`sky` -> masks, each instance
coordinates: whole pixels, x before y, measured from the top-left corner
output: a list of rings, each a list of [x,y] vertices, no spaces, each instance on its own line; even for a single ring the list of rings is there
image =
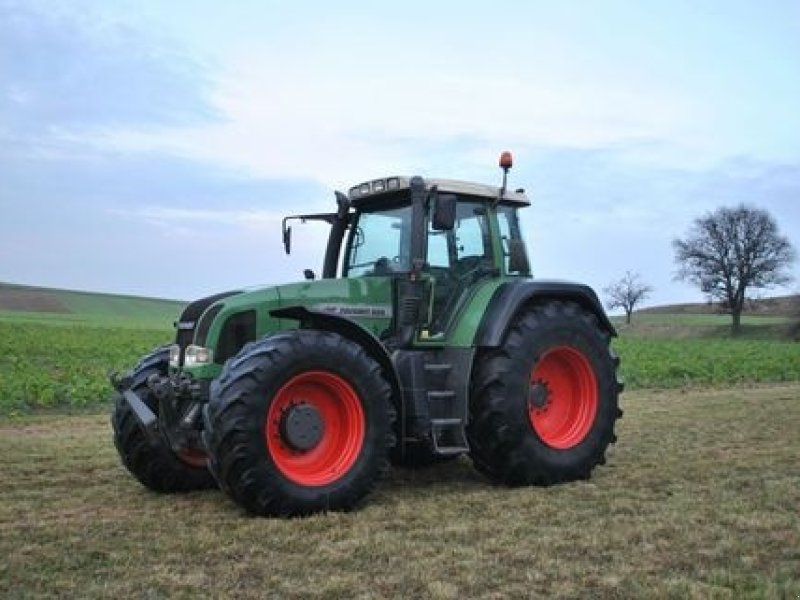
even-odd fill
[[[500,183],[497,159],[503,149],[515,153],[509,186],[526,188],[533,205],[522,214],[534,276],[586,282],[599,291],[631,270],[654,289],[645,305],[705,300],[698,289],[677,280],[671,240],[686,235],[693,220],[717,208],[744,203],[770,211],[783,234],[800,250],[800,4],[794,1],[514,1],[366,2],[151,0],[0,0],[0,281],[191,300],[222,290],[298,280],[306,267],[321,271],[326,226],[296,226],[291,257],[283,253],[279,221],[284,214],[332,210],[335,191],[372,178],[400,174]],[[800,292],[800,260],[792,267],[795,282],[757,295]]]

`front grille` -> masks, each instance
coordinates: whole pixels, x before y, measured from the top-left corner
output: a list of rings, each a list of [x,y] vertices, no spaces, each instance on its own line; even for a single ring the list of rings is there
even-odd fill
[[[204,313],[200,320],[196,330],[195,343],[200,346],[205,346],[210,327],[216,317],[223,308],[223,304],[217,304]]]
[[[176,336],[176,343],[180,346],[181,350],[185,350],[188,345],[192,343],[194,332],[194,323],[190,322],[186,323],[177,323],[178,326]],[[184,324],[184,328],[180,326]]]
[[[175,325],[177,329],[176,334],[176,343],[184,350],[194,339],[194,333],[198,320],[207,308],[219,300],[240,293],[239,291],[228,291],[204,298],[198,300],[189,304],[184,309]]]

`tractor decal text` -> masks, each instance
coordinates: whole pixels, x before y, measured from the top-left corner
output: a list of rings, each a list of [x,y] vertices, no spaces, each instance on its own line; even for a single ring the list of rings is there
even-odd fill
[[[392,310],[391,305],[331,304],[316,304],[311,309],[324,313],[353,318],[382,319],[392,317]]]

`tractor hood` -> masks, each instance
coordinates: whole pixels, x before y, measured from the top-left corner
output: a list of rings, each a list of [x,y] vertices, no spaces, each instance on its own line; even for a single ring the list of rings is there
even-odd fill
[[[179,343],[182,329],[192,333],[192,344],[212,349],[214,363],[220,365],[237,353],[245,343],[277,331],[298,327],[295,321],[273,317],[271,312],[280,308],[302,306],[315,311],[346,317],[357,322],[376,336],[380,336],[391,324],[393,315],[391,278],[385,277],[363,277],[350,279],[325,279],[258,288],[207,298],[189,305],[177,324]],[[190,321],[183,318],[189,311],[194,318]]]

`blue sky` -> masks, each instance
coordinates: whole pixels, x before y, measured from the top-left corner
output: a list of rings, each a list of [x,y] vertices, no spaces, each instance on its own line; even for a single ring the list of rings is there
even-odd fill
[[[527,189],[534,203],[524,218],[535,275],[585,281],[599,290],[631,269],[656,289],[647,304],[703,300],[698,290],[672,280],[675,269],[670,241],[686,232],[693,219],[719,206],[746,202],[771,211],[781,230],[800,249],[800,3],[794,2],[402,2],[209,2],[0,0],[0,281],[191,299],[226,288],[296,280],[304,267],[320,268],[324,229],[310,227],[296,231],[293,256],[283,255],[279,232],[281,214],[327,209],[333,202],[332,190],[386,174],[405,174],[499,182],[497,154],[508,148],[516,155],[510,184]],[[794,265],[796,281],[776,294],[800,290],[800,265]]]

